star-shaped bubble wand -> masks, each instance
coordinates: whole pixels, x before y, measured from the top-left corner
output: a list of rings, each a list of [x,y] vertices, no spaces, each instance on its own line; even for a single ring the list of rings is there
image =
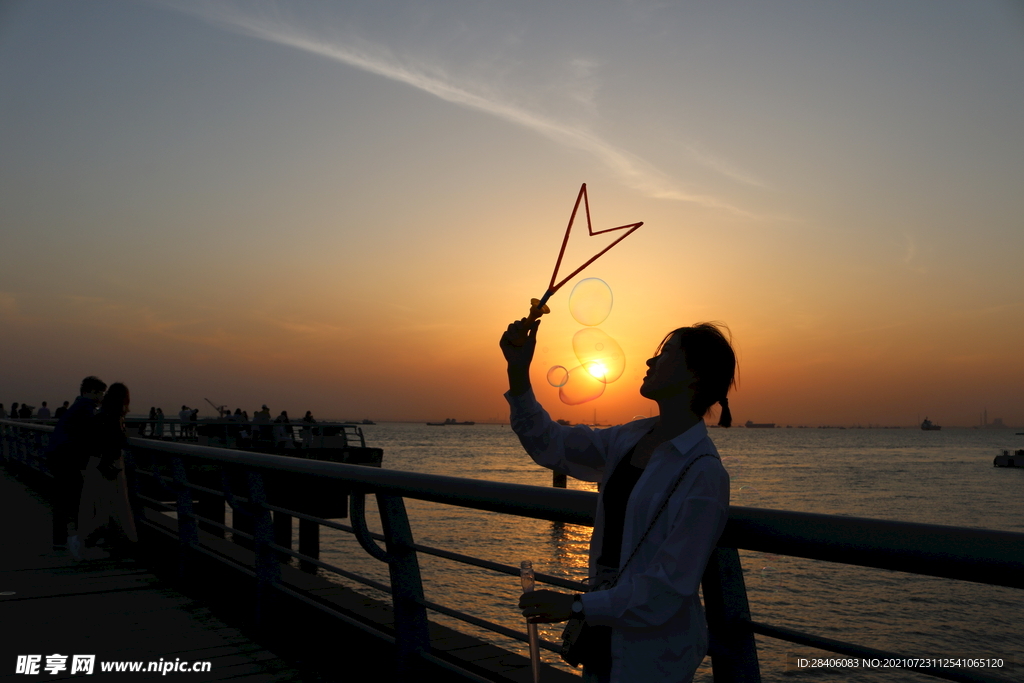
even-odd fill
[[[582,183],[569,220],[554,269],[547,290],[540,299],[531,299],[531,306],[528,321],[532,323],[544,314],[550,313],[550,309],[546,304],[554,293],[588,266],[643,225],[643,221],[597,231],[593,230],[589,207],[589,203],[586,183]],[[580,266],[567,276],[556,282],[569,238],[581,201],[584,206],[589,236],[593,236],[615,231],[626,230],[626,232]]]

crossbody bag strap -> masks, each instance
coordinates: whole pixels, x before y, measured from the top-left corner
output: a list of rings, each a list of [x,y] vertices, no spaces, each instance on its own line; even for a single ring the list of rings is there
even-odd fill
[[[706,457],[712,457],[719,459],[717,455],[711,453],[707,453],[699,456],[689,463],[677,479],[641,538],[640,538],[627,560],[621,565],[609,587],[614,587],[622,573],[635,556],[639,549],[650,533],[658,520],[667,507],[669,502],[690,469],[699,459]]]

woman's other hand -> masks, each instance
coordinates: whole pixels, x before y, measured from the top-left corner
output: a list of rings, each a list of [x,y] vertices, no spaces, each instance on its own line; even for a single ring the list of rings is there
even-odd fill
[[[536,590],[522,595],[519,601],[519,606],[522,610],[522,614],[530,623],[554,623],[568,620],[573,615],[571,610],[575,595],[548,590]]]
[[[508,364],[509,387],[512,395],[520,395],[530,389],[529,371],[536,347],[536,336],[540,321],[529,321],[526,317],[510,324],[502,336],[499,345]]]

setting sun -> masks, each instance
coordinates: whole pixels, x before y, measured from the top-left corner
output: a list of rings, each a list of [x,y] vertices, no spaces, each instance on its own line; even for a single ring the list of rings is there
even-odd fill
[[[587,371],[594,377],[603,381],[608,376],[608,369],[603,363],[597,362],[592,362],[587,365]]]

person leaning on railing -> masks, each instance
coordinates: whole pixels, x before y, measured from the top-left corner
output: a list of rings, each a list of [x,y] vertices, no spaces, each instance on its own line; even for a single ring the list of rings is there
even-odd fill
[[[81,383],[79,396],[72,405],[59,419],[49,440],[46,452],[47,465],[54,478],[53,491],[53,511],[52,544],[54,550],[68,549],[76,558],[80,552],[80,540],[77,533],[77,519],[83,482],[82,472],[88,463],[91,421],[107,387],[106,383],[94,376],[88,376]]]
[[[522,319],[509,325],[500,342],[508,367],[511,425],[527,452],[538,464],[579,479],[601,483],[590,550],[590,592],[575,595],[546,590],[524,593],[519,603],[525,617],[536,623],[570,622],[565,632],[578,638],[569,662],[582,658],[585,681],[612,682],[679,683],[689,681],[708,650],[708,631],[698,592],[702,574],[728,519],[729,480],[702,418],[716,402],[722,404],[720,426],[732,425],[726,394],[734,384],[735,354],[717,325],[704,323],[675,330],[664,339],[656,355],[647,361],[649,369],[640,388],[641,395],[658,403],[659,416],[597,431],[581,425],[568,427],[554,422],[533,396],[529,375],[539,323]]]

